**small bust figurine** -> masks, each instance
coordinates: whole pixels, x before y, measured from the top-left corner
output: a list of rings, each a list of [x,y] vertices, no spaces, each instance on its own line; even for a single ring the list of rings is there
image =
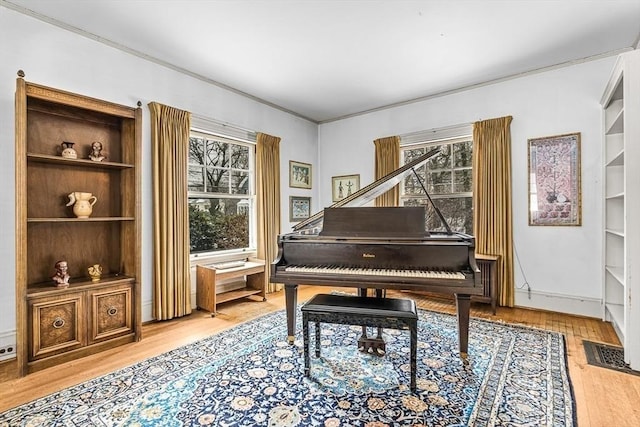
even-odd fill
[[[89,156],[89,159],[97,162],[102,161],[106,158],[105,157],[102,153],[102,149],[103,147],[101,142],[97,141],[96,141],[91,144],[91,148],[92,150]]]
[[[66,287],[69,285],[69,281],[70,277],[68,273],[68,265],[66,261],[62,260],[56,262],[55,266],[56,270],[56,274],[52,278],[56,284],[57,287]]]

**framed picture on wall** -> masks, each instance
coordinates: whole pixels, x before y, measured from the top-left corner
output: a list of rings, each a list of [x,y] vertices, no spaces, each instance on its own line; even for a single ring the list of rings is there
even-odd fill
[[[295,161],[289,161],[289,186],[293,188],[297,188],[312,189],[312,168],[311,164],[304,163]]]
[[[290,222],[297,222],[301,221],[310,217],[311,202],[311,198],[309,197],[289,196],[289,204]]]
[[[349,196],[360,189],[360,177],[359,173],[354,175],[350,175],[336,176],[332,177],[332,201],[335,202],[342,200],[344,198]]]
[[[581,186],[580,133],[574,133],[554,136],[528,139],[529,215],[529,225],[538,226],[581,226]]]

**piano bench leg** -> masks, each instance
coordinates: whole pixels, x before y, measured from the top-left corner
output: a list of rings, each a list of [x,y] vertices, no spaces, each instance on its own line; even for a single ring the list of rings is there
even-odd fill
[[[320,322],[315,322],[315,354],[316,358],[320,358],[320,343],[321,339],[320,328]]]
[[[410,388],[412,392],[416,392],[416,382],[417,360],[417,320],[408,322],[410,333]]]
[[[303,316],[303,337],[304,359],[304,376],[309,378],[310,374],[310,370],[309,347],[309,340],[308,319],[305,313]]]

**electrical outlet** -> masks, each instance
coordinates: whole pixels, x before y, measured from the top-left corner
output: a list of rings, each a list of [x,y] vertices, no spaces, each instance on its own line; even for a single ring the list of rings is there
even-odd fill
[[[13,358],[16,356],[16,346],[15,344],[11,344],[9,345],[1,346],[0,349],[0,361]]]

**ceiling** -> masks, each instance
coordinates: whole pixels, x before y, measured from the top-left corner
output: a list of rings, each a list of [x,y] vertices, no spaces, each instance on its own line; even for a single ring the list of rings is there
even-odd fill
[[[471,0],[419,1],[387,0],[373,1],[323,0],[127,0],[0,0],[2,5],[141,56],[318,123],[434,96],[547,68],[615,54],[637,46],[640,35],[640,0]]]

